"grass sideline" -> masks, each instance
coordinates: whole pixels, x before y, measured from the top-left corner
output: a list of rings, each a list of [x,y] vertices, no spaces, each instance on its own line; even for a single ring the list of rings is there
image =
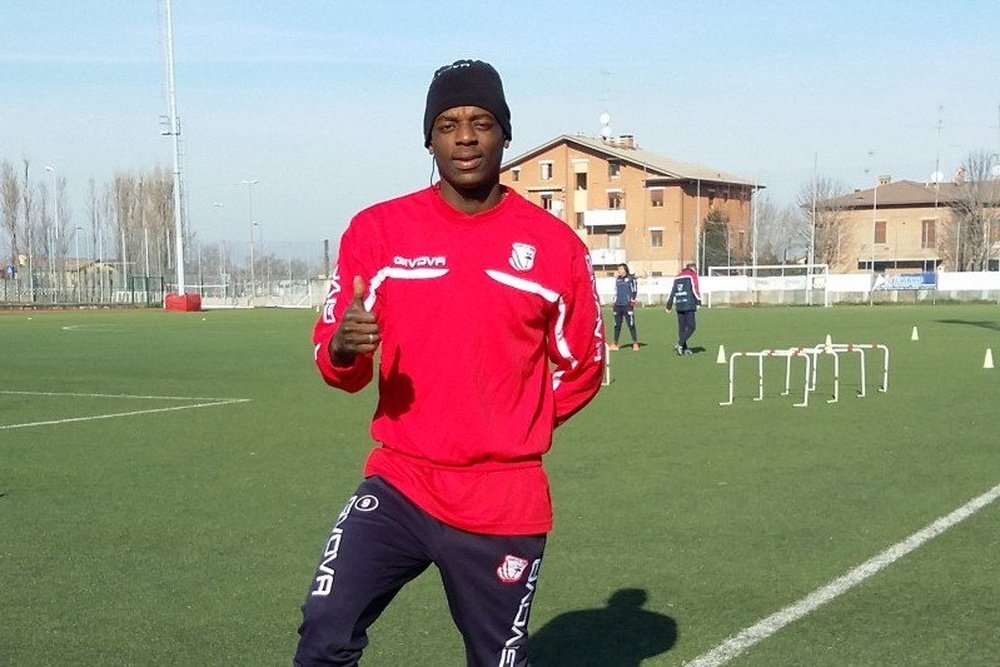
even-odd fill
[[[642,349],[612,352],[613,379],[590,407],[561,428],[547,461],[557,514],[532,615],[534,665],[682,665],[762,618],[794,602],[1000,482],[1000,372],[981,369],[986,346],[1000,354],[1000,312],[994,305],[701,310],[693,343],[706,351],[683,359],[672,354],[675,320],[655,307],[636,311]],[[313,371],[309,335],[315,312],[269,311],[202,313],[68,311],[0,313],[0,383],[5,391],[175,397],[249,398],[248,402],[0,431],[0,665],[287,665],[293,650],[300,603],[328,527],[359,479],[375,397],[372,387],[353,397],[326,388]],[[988,665],[1000,654],[1000,579],[994,561],[1000,542],[1000,508],[991,505],[852,590],[747,651],[731,665]],[[766,398],[757,403],[755,370],[747,363],[738,378],[736,403],[727,408],[725,367],[714,363],[719,343],[729,352],[819,343],[829,333],[836,342],[883,342],[893,351],[889,394],[853,397],[851,358],[844,358],[840,403],[827,406],[828,372],[806,409],[779,395],[784,368],[769,370]],[[366,665],[460,665],[464,655],[433,569],[406,588],[372,630]],[[0,394],[0,426],[182,405],[177,400]]]

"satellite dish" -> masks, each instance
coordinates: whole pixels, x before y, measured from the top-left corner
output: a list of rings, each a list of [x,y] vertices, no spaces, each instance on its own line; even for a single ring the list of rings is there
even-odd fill
[[[609,113],[605,112],[599,116],[599,123],[603,126],[609,125],[611,118]]]
[[[940,171],[934,171],[930,176],[930,183],[939,183],[943,182],[944,174]]]

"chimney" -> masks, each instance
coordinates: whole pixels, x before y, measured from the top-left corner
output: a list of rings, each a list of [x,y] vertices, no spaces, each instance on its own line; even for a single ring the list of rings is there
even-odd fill
[[[623,134],[615,139],[615,144],[619,147],[632,149],[636,148],[634,135],[630,134]]]
[[[882,186],[890,184],[892,181],[891,175],[883,174],[884,175],[879,175],[878,180],[879,185]]]

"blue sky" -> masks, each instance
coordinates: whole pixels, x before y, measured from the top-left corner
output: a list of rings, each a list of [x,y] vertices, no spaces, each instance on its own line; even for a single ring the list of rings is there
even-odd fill
[[[249,201],[244,179],[259,179],[254,198],[264,239],[309,242],[338,237],[353,213],[369,204],[427,185],[431,162],[422,146],[421,123],[426,88],[436,67],[466,56],[491,61],[502,74],[514,120],[510,158],[562,133],[598,134],[600,112],[610,112],[613,132],[634,134],[642,147],[672,158],[708,165],[762,182],[777,204],[789,203],[814,168],[852,187],[868,187],[878,173],[920,181],[930,178],[937,156],[948,177],[971,150],[1000,151],[1000,4],[994,0],[943,2],[586,2],[416,2],[173,0],[177,98],[182,123],[190,225],[202,239],[241,239],[249,235]],[[172,164],[170,140],[159,135],[159,116],[166,113],[163,0],[34,0],[0,6],[0,160],[30,159],[39,179],[48,163],[69,180],[70,205],[77,225],[86,218],[87,181],[107,182],[116,170],[142,170]]]

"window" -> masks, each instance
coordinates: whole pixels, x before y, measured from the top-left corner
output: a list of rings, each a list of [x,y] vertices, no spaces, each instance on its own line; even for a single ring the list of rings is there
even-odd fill
[[[585,191],[587,188],[587,173],[576,173],[576,190],[581,191]]]
[[[608,173],[610,178],[618,178],[620,175],[620,164],[617,160],[612,160],[608,162]]]
[[[579,229],[585,227],[584,216],[584,212],[576,212],[575,215],[576,223],[576,227]]]
[[[544,209],[548,211],[551,211],[553,207],[553,195],[550,193],[541,194],[541,204]]]
[[[921,245],[922,249],[936,248],[936,220],[923,220],[922,222]]]
[[[650,202],[653,207],[663,207],[664,203],[664,191],[661,189],[651,189],[650,192]]]
[[[511,171],[512,182],[518,182],[520,179],[520,167],[514,167]]]
[[[886,221],[875,221],[874,240],[874,244],[886,244]]]
[[[622,208],[623,202],[623,192],[608,192],[608,208],[613,209],[618,209]]]
[[[552,179],[553,171],[553,163],[550,161],[544,161],[540,163],[541,171],[541,180],[546,181]]]
[[[990,242],[995,243],[1000,242],[1000,221],[991,221],[990,236]]]
[[[663,277],[663,272],[661,271],[652,271],[650,276],[656,278]]]
[[[655,248],[659,248],[663,247],[663,229],[651,229],[650,232],[650,243],[651,247]]]

